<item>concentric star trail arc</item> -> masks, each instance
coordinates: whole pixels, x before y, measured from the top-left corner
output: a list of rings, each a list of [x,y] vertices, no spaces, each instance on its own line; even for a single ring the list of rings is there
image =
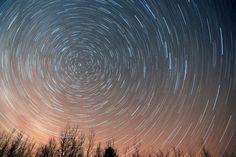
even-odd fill
[[[91,128],[96,129],[96,139],[103,142],[112,137],[116,139],[116,145],[121,148],[132,144],[133,139],[141,139],[143,148],[165,149],[173,145],[187,150],[195,149],[197,152],[204,143],[214,155],[221,155],[225,150],[234,151],[236,144],[236,108],[235,104],[236,88],[235,24],[234,11],[235,2],[231,1],[209,0],[178,0],[174,1],[164,0],[131,0],[127,1],[111,0],[72,0],[68,1],[56,0],[5,0],[0,2],[0,110],[0,125],[3,130],[8,130],[16,128],[34,136],[37,141],[42,142],[49,136],[57,136],[60,130],[68,123],[78,124],[80,128],[85,130]]]

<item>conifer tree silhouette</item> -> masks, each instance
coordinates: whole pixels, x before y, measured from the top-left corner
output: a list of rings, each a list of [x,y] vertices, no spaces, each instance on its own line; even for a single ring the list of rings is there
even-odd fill
[[[105,150],[105,152],[103,156],[104,157],[117,157],[116,150],[110,146],[108,146]]]

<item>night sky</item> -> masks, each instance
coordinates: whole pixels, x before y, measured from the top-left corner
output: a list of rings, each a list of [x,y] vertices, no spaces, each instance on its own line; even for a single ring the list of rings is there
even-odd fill
[[[76,124],[85,132],[92,127],[96,131],[96,140],[104,142],[114,137],[116,145],[121,151],[123,147],[132,146],[135,139],[140,141],[144,149],[164,150],[173,145],[184,150],[192,150],[198,153],[203,143],[213,155],[221,155],[225,150],[232,152],[236,150],[236,38],[236,2],[232,0],[0,0],[0,124],[1,130],[9,130],[15,128],[23,131],[39,142],[43,142],[50,136],[57,136],[60,130],[64,128],[67,123]]]

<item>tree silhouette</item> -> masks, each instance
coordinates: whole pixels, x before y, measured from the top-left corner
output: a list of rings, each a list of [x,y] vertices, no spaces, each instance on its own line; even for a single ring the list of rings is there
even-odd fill
[[[102,157],[102,152],[101,143],[99,142],[96,148],[96,149],[94,157]]]
[[[89,134],[87,138],[88,138],[88,142],[87,147],[86,157],[90,157],[92,154],[93,149],[94,145],[95,138],[95,134],[94,130],[90,130]]]
[[[14,133],[14,129],[11,133],[12,134],[7,134],[4,132],[1,133],[0,140],[0,157],[3,157],[6,152],[8,151],[8,146],[9,148],[11,138],[13,133]]]
[[[58,153],[58,151],[56,141],[54,138],[51,138],[49,141],[49,143],[45,145],[40,146],[37,151],[35,156],[38,157],[52,157],[60,155]]]
[[[83,145],[85,138],[84,134],[83,134],[79,131],[78,127],[75,127],[71,128],[69,127],[62,131],[59,141],[60,145],[59,153],[60,151],[60,157],[83,157]]]
[[[35,145],[29,137],[20,132],[20,133],[15,130],[11,132],[0,132],[0,157],[34,157],[32,156],[39,157],[118,157],[116,148],[114,150],[114,140],[108,142],[104,150],[100,141],[96,147],[94,154],[93,149],[95,141],[95,131],[91,130],[87,137],[86,143],[85,141],[85,137],[83,133],[76,127],[68,127],[62,131],[60,137],[57,139],[51,138],[47,144],[40,145],[38,148],[34,148]],[[155,151],[151,151],[146,152],[146,151],[140,149],[141,145],[140,141],[134,140],[134,144],[132,149],[127,148],[124,152],[123,156],[128,157],[187,157],[191,157],[195,155],[191,152],[185,153],[178,149],[173,146],[172,148],[165,153],[160,150],[156,152]],[[201,157],[211,157],[211,155],[203,144],[200,155],[198,154]],[[236,157],[235,151],[231,153],[224,152],[223,157]]]
[[[14,129],[11,133],[7,133],[3,132],[0,137],[0,157],[29,157],[33,156],[33,151],[34,145],[28,138],[23,135],[23,133],[16,133],[16,132]]]
[[[135,136],[133,147],[134,149],[134,154],[133,152],[132,157],[140,157],[140,153],[141,143]]]
[[[108,146],[105,150],[103,157],[117,157],[116,150],[110,146]]]

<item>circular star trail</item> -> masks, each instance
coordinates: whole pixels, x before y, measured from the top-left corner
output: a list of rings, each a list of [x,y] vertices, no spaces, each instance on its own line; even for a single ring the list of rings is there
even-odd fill
[[[102,0],[91,1],[79,0],[64,1],[60,0],[22,0],[18,1],[8,0],[2,0],[0,6],[0,127],[5,130],[16,128],[34,136],[38,141],[42,141],[49,136],[56,135],[68,122],[78,124],[80,128],[85,129],[94,128],[98,141],[105,141],[114,136],[117,146],[125,146],[132,145],[132,141],[138,139],[142,141],[143,148],[165,149],[172,145],[188,150],[200,150],[202,144],[206,145],[213,154],[218,155],[226,151],[234,151],[236,144],[236,102],[235,98],[236,94],[235,18],[234,1],[189,0],[165,1],[132,0],[128,1]]]

